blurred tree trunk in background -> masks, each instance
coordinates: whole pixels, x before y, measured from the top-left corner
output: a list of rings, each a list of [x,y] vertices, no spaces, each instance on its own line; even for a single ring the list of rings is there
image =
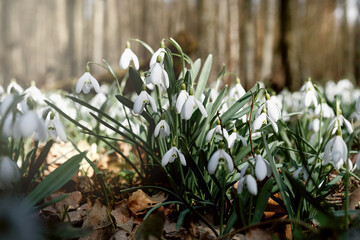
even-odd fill
[[[255,32],[254,10],[253,1],[251,0],[245,0],[240,4],[241,8],[241,12],[244,16],[244,23],[242,33],[243,31],[243,36],[242,40],[244,44],[243,43],[242,51],[240,51],[240,57],[243,53],[243,59],[241,63],[242,65],[242,69],[244,72],[245,87],[248,89],[252,87],[256,83],[254,70],[255,58],[256,45]]]
[[[213,67],[210,80],[214,80],[225,62],[228,71],[234,72],[240,76],[242,84],[248,89],[257,81],[265,81],[278,90],[285,86],[296,90],[309,75],[315,80],[340,79],[346,77],[360,82],[359,15],[355,15],[358,21],[354,21],[354,8],[359,13],[360,0],[355,0],[359,6],[353,6],[353,0],[265,0],[261,1],[247,0],[66,0],[49,1],[29,0],[1,0],[0,5],[0,84],[5,85],[13,78],[17,78],[24,86],[29,86],[31,80],[35,80],[41,86],[47,83],[50,88],[55,88],[54,83],[62,83],[64,79],[73,84],[84,71],[86,62],[91,61],[101,62],[105,58],[119,73],[118,62],[127,40],[131,38],[138,38],[146,42],[156,51],[162,38],[173,37],[181,43],[184,50],[194,59],[201,57],[203,63],[210,52],[213,54]],[[140,43],[132,42],[131,48],[138,56],[145,72],[151,55]],[[91,70],[97,77],[105,73],[102,68],[92,65]],[[229,76],[225,79],[224,83],[234,84],[234,78]]]
[[[356,85],[359,86],[360,86],[360,18],[358,17],[355,24],[354,29],[354,62],[353,60],[354,68],[354,76],[356,81]],[[360,12],[360,0],[357,4],[358,12]]]
[[[267,0],[269,1],[264,1],[264,12],[265,30],[263,42],[263,43],[262,66],[260,79],[265,82],[268,83],[268,82],[271,77],[272,69],[273,51],[273,47],[275,31],[275,26],[276,10],[277,4],[276,0]]]

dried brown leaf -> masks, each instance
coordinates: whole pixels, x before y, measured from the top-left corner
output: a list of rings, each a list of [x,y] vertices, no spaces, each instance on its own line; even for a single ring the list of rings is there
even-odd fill
[[[128,200],[128,206],[130,210],[133,214],[138,215],[145,213],[148,208],[151,208],[156,205],[165,201],[167,197],[165,193],[160,192],[157,194],[151,197],[149,196],[140,189],[139,189],[130,196]]]

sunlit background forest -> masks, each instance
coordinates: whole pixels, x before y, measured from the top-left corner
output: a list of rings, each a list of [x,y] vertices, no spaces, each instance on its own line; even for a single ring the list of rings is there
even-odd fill
[[[24,86],[28,86],[33,79],[42,89],[65,88],[73,84],[83,72],[87,61],[101,62],[103,58],[114,66],[118,66],[118,61],[128,39],[137,38],[149,43],[156,50],[162,38],[172,37],[180,43],[187,54],[194,59],[199,57],[203,59],[211,52],[214,57],[212,79],[214,79],[224,63],[229,71],[238,74],[244,87],[248,90],[257,81],[262,81],[278,91],[286,86],[290,89],[298,89],[306,78],[311,77],[316,82],[348,78],[359,86],[360,80],[360,20],[359,16],[360,0],[321,0],[317,1],[305,0],[169,0],[75,0],[42,1],[36,0],[1,0],[0,5],[0,82],[4,87],[14,78]],[[151,57],[149,52],[139,44],[133,43],[132,48],[142,62],[143,69],[147,71],[147,60]],[[104,80],[103,69],[93,68],[93,72],[100,81]],[[228,83],[234,80],[226,79]]]

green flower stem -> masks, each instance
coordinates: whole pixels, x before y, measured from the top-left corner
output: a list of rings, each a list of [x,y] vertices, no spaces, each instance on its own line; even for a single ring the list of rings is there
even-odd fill
[[[220,205],[220,237],[223,233],[223,231],[224,215],[225,208],[224,205],[225,195],[226,177],[226,170],[224,169],[223,168],[222,173],[223,177],[221,187]]]
[[[156,85],[155,90],[156,88],[156,93],[158,102],[160,109],[160,113],[162,113],[163,109],[162,110],[161,97],[159,87],[159,85]]]
[[[349,173],[349,166],[348,161],[345,162],[346,166],[345,183],[345,204],[344,208],[345,212],[345,229],[347,230],[349,226],[348,222],[349,218],[349,186],[350,182]],[[339,127],[340,129],[340,124]]]

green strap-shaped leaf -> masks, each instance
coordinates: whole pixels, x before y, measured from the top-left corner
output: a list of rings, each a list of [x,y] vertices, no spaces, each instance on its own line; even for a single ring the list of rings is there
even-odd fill
[[[79,168],[79,164],[82,160],[86,154],[86,151],[72,157],[54,171],[41,182],[25,199],[24,202],[31,206],[35,205],[40,201],[62,187],[65,184],[77,173]]]
[[[131,85],[138,95],[141,93],[142,89],[143,82],[139,74],[133,67],[129,67],[129,77],[130,83]]]
[[[212,56],[210,53],[206,60],[203,67],[197,83],[195,95],[194,95],[196,99],[200,99],[201,95],[202,94],[204,90],[206,85],[209,78],[210,73],[212,64]]]
[[[262,218],[264,212],[268,203],[268,199],[270,198],[273,185],[274,181],[271,177],[265,184],[262,188],[262,189],[257,199],[255,207],[254,215],[252,220],[252,224],[254,224],[260,222]]]

